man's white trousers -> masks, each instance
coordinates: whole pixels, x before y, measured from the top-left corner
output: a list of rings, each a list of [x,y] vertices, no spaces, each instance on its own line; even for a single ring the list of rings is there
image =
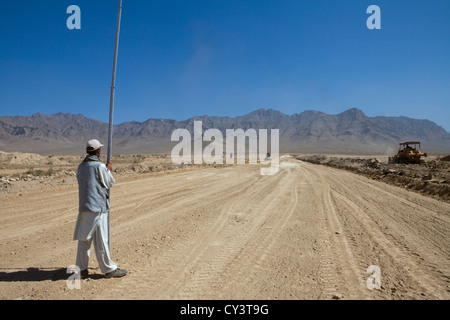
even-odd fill
[[[78,217],[77,226],[74,238],[78,240],[78,244],[76,264],[80,269],[82,271],[88,268],[88,264],[90,255],[90,249],[93,241],[97,260],[102,273],[106,273],[114,271],[117,267],[116,263],[111,260],[108,242],[108,222],[107,218],[108,214],[107,212],[102,213],[80,212]]]

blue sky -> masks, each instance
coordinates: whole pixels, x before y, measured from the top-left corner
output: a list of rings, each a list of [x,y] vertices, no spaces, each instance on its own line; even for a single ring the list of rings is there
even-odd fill
[[[260,108],[272,108],[288,114],[299,113],[305,110],[317,110],[335,114],[356,106],[370,116],[403,116],[432,120],[450,132],[450,0],[419,1],[415,0],[314,0],[270,1],[266,0],[150,1],[124,0],[117,72],[114,122],[119,123],[132,120],[143,121],[149,118],[167,118],[181,120],[197,115],[222,116],[242,115]],[[34,113],[81,113],[88,117],[108,122],[110,91],[118,0],[53,0],[25,1],[18,0],[3,2],[0,17],[0,115],[30,115]],[[373,3],[381,8],[381,30],[370,30],[366,27],[367,7]],[[67,30],[67,7],[74,4],[81,8],[81,30]]]

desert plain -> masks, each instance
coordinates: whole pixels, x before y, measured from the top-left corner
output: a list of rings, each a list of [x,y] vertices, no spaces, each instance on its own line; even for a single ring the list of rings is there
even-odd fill
[[[112,259],[130,272],[125,278],[107,279],[101,274],[92,248],[88,279],[81,280],[79,289],[69,288],[67,268],[75,263],[76,243],[72,239],[78,208],[78,192],[75,171],[83,156],[46,156],[22,153],[1,153],[0,173],[2,177],[0,195],[0,298],[9,300],[136,299],[266,299],[270,300],[349,299],[403,300],[408,299],[450,299],[450,236],[449,163],[435,157],[426,160],[426,165],[387,167],[386,157],[366,156],[284,154],[280,158],[279,173],[269,176],[260,175],[260,164],[175,166],[168,155],[117,155],[113,157],[113,174],[117,182],[111,192],[111,208],[110,223]],[[379,288],[368,285],[374,265],[380,269]]]

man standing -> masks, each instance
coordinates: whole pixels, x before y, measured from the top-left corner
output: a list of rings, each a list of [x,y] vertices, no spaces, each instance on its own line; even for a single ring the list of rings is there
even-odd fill
[[[87,142],[86,151],[87,155],[84,160],[79,166],[77,172],[77,177],[79,188],[79,212],[74,233],[74,240],[78,240],[78,244],[76,264],[81,270],[81,278],[86,278],[88,275],[88,265],[90,254],[90,248],[93,241],[95,250],[100,269],[107,277],[121,277],[127,274],[127,270],[119,269],[114,261],[111,260],[109,248],[108,220],[109,208],[109,190],[116,183],[110,171],[112,167],[111,161],[106,165],[99,160],[102,145],[98,140],[94,139]]]

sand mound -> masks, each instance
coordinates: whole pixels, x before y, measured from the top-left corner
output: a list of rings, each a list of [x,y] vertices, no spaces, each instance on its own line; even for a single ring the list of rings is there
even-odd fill
[[[56,166],[68,165],[69,163],[54,156],[44,156],[32,153],[24,153],[16,152],[12,153],[0,152],[0,162],[4,164],[14,165],[35,166],[53,165]]]

